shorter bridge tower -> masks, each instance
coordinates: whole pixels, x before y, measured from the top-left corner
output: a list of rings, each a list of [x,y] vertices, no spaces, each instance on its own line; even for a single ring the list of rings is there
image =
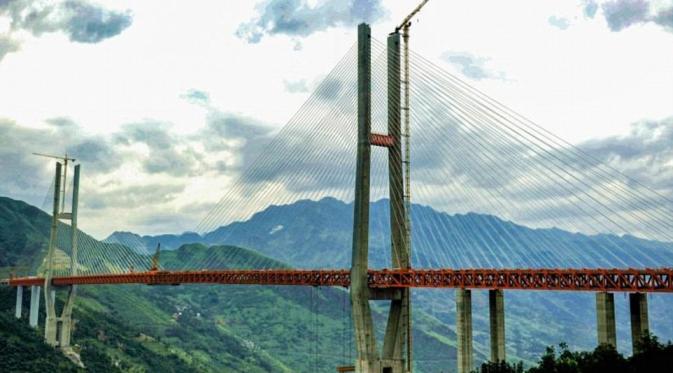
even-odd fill
[[[68,158],[66,156],[63,163],[57,162],[56,164],[52,219],[47,257],[44,290],[46,316],[45,327],[45,339],[47,344],[64,349],[70,347],[73,323],[72,318],[73,307],[76,296],[76,285],[56,288],[51,284],[54,273],[54,260],[58,239],[58,228],[63,220],[70,220],[71,249],[70,254],[70,274],[75,277],[78,273],[77,255],[78,249],[77,220],[80,165],[75,165],[74,169],[71,212],[64,212],[65,187]],[[56,305],[56,290],[66,290],[67,294],[59,316]]]

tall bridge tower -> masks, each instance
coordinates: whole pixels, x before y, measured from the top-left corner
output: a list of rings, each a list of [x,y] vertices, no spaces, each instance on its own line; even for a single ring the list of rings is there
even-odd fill
[[[65,174],[63,167],[67,167],[67,155],[63,164],[57,161],[56,165],[52,220],[47,258],[44,288],[46,316],[45,327],[45,340],[50,346],[65,348],[69,348],[72,331],[72,314],[76,293],[76,285],[67,286],[67,296],[61,310],[60,316],[58,316],[56,304],[56,289],[52,284],[54,268],[54,258],[58,240],[58,228],[62,220],[70,220],[70,243],[71,247],[70,264],[71,275],[76,276],[78,272],[77,259],[78,244],[77,229],[77,220],[79,185],[80,165],[75,165],[74,169],[71,212],[65,212],[64,208],[65,190]]]
[[[411,371],[410,324],[410,289],[396,288],[373,291],[368,286],[368,256],[371,153],[371,145],[386,148],[388,152],[391,239],[392,268],[410,268],[410,255],[404,198],[404,186],[401,137],[400,76],[400,36],[398,32],[390,35],[387,42],[388,84],[388,134],[371,134],[371,29],[366,23],[358,26],[358,140],[355,191],[351,281],[352,316],[354,324],[357,358],[355,365],[356,373],[399,373]],[[369,300],[386,299],[391,301],[382,351],[378,349]]]

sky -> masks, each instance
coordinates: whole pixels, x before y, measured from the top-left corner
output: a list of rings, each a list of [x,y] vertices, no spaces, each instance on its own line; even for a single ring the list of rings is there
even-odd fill
[[[240,174],[246,157],[264,151],[259,147],[278,132],[355,42],[357,23],[370,22],[373,36],[381,41],[415,5],[416,1],[336,0],[187,1],[44,1],[0,0],[0,194],[46,208],[54,164],[30,152],[61,154],[67,151],[83,166],[80,228],[100,239],[118,229],[147,234],[183,232],[195,229]],[[431,1],[413,22],[411,49],[557,135],[592,152],[673,199],[673,119],[673,1],[616,0],[514,1]]]

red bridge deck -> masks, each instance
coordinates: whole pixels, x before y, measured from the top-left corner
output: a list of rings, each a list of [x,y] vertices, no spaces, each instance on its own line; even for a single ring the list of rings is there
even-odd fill
[[[673,292],[673,268],[657,269],[483,269],[472,269],[450,270],[446,269],[369,270],[369,287],[374,288],[465,288],[539,290],[588,291],[649,292]],[[65,277],[55,277],[52,281],[54,286],[108,284],[137,284],[160,285],[199,284],[294,285],[299,286],[335,286],[348,287],[350,283],[349,270],[289,270],[211,270],[178,272],[156,271],[121,274],[108,274]],[[44,278],[36,277],[21,277],[2,281],[11,286],[44,285]]]

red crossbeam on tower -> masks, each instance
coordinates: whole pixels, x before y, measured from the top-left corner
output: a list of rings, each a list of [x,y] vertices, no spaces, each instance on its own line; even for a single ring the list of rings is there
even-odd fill
[[[393,147],[395,143],[395,139],[393,136],[381,134],[372,133],[371,135],[370,133],[370,141],[371,145],[383,147]]]
[[[673,267],[660,269],[464,269],[460,270],[440,269],[420,269],[370,270],[368,277],[369,288],[450,288],[584,291],[647,292],[673,292]],[[279,270],[215,270],[193,271],[156,271],[121,274],[109,274],[57,277],[53,278],[53,286],[80,285],[115,284],[178,285],[182,284],[261,285],[326,286],[350,287],[350,270],[295,270],[281,269]],[[19,277],[2,281],[12,286],[44,285],[44,277]]]

